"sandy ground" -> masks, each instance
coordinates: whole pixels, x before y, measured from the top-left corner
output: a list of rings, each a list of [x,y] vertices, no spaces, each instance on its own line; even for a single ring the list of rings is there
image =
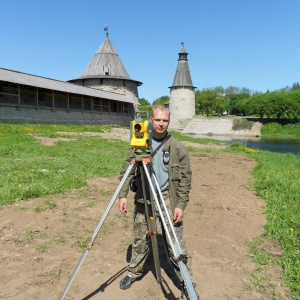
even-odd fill
[[[191,153],[193,178],[190,202],[186,211],[184,226],[186,243],[193,258],[193,280],[197,286],[197,290],[202,300],[239,299],[289,299],[282,282],[282,271],[278,266],[272,265],[260,272],[249,256],[249,243],[264,233],[264,202],[256,196],[249,186],[250,174],[255,165],[254,161],[239,155],[214,152],[216,153]],[[73,190],[66,193],[21,202],[0,208],[1,256],[0,299],[59,299],[85,249],[79,247],[90,240],[118,185],[117,177],[110,178],[95,178],[87,181],[88,186],[79,190]],[[133,204],[130,205],[128,216],[121,216],[115,203],[99,233],[92,248],[87,255],[65,298],[72,299],[179,299],[181,294],[176,284],[173,271],[166,259],[164,249],[161,245],[161,234],[158,235],[163,283],[159,285],[155,278],[155,268],[152,256],[148,259],[144,277],[128,290],[124,291],[119,289],[119,282],[125,275],[132,238],[132,216]]]

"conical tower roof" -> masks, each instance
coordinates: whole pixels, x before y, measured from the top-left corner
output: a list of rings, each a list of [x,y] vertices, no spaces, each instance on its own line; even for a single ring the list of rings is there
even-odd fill
[[[194,87],[192,81],[187,58],[188,54],[183,46],[179,54],[179,57],[176,71],[174,79],[171,87],[168,88],[181,87],[190,87],[194,89],[197,87]]]
[[[110,77],[127,79],[131,80],[131,79],[114,48],[108,36],[106,38],[92,59],[83,73],[81,78],[92,78],[90,77],[97,78]]]

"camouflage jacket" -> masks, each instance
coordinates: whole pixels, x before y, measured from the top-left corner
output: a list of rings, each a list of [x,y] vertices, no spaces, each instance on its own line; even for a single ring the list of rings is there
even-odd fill
[[[167,140],[163,146],[163,151],[169,151],[170,155],[168,170],[169,176],[169,196],[171,204],[172,209],[177,208],[185,209],[189,201],[189,193],[191,189],[191,180],[192,172],[190,166],[189,154],[185,146],[180,142],[171,136],[171,138]],[[129,182],[131,178],[135,175],[137,175],[136,184],[137,182],[137,191],[134,198],[135,202],[140,201],[143,197],[141,181],[139,174],[139,168],[136,167],[138,163],[134,165],[124,183],[119,193],[119,197],[123,197],[127,198],[128,193],[129,189]],[[134,149],[131,149],[122,167],[120,174],[120,180],[122,179],[132,160],[135,156]]]

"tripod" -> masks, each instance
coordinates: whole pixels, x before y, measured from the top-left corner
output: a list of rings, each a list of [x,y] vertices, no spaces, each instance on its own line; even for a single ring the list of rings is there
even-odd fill
[[[141,179],[145,206],[145,214],[148,226],[148,234],[151,238],[152,248],[155,266],[156,277],[157,283],[162,283],[163,279],[161,273],[160,262],[159,257],[157,240],[156,219],[155,211],[158,210],[161,217],[161,221],[169,244],[171,248],[181,273],[188,295],[191,300],[198,300],[199,298],[190,277],[185,263],[184,262],[185,256],[182,251],[170,216],[167,209],[163,196],[160,190],[159,185],[154,173],[152,173],[150,168],[151,162],[151,156],[146,152],[141,152],[135,151],[135,156],[131,161],[129,166],[126,171],[109,204],[98,224],[89,243],[88,244],[71,277],[60,298],[60,300],[64,299],[83,262],[94,242],[104,222],[121,190],[134,165],[136,165],[140,170]],[[149,210],[146,192],[146,182],[150,188],[150,200],[151,210]],[[165,215],[168,221],[169,227],[167,225],[164,215]],[[157,193],[155,190],[156,186]],[[154,188],[153,181],[155,185]]]

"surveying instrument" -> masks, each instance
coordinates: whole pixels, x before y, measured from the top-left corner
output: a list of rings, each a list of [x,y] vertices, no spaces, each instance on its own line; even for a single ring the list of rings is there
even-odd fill
[[[139,169],[141,178],[143,197],[145,205],[145,215],[148,227],[147,233],[151,240],[153,256],[155,265],[156,281],[161,284],[163,281],[160,264],[157,239],[157,231],[156,222],[157,216],[160,216],[161,223],[166,237],[183,279],[187,294],[188,299],[193,300],[198,300],[199,298],[189,274],[185,262],[187,256],[183,253],[173,225],[173,222],[169,214],[161,191],[151,163],[151,157],[152,123],[148,121],[148,112],[137,112],[134,121],[131,121],[130,128],[130,145],[134,150],[134,155],[115,192],[97,226],[85,250],[59,300],[64,299],[83,262],[91,248],[105,220],[116,200],[131,171],[134,166]],[[150,191],[150,198],[147,194],[146,190]],[[181,297],[183,299],[183,289]]]

